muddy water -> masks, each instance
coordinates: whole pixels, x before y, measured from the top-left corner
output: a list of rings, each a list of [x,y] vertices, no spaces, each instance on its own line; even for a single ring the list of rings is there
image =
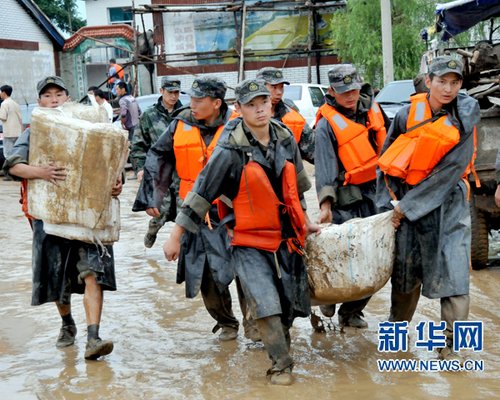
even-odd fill
[[[201,299],[185,300],[183,286],[175,284],[175,265],[165,261],[160,245],[167,236],[170,226],[160,232],[158,244],[152,249],[145,249],[142,241],[148,219],[145,215],[130,212],[137,185],[137,181],[128,181],[121,197],[123,226],[120,242],[115,245],[118,292],[106,292],[101,332],[101,337],[115,340],[115,351],[101,361],[87,362],[83,359],[86,338],[84,313],[81,296],[73,296],[73,313],[79,329],[75,346],[62,350],[55,347],[60,321],[53,304],[36,307],[30,307],[31,274],[30,267],[31,251],[30,230],[18,203],[18,183],[0,181],[0,237],[1,241],[0,272],[0,399],[300,399],[362,398],[369,399],[494,399],[500,392],[500,310],[499,306],[500,268],[496,267],[472,272],[471,305],[470,319],[485,321],[484,353],[466,354],[468,358],[485,361],[485,372],[428,372],[384,373],[378,372],[376,360],[392,358],[433,359],[436,355],[414,347],[415,335],[410,336],[409,352],[391,355],[378,352],[377,323],[388,315],[390,283],[372,298],[365,311],[369,329],[360,331],[348,329],[341,333],[333,319],[333,329],[324,334],[314,333],[307,319],[298,319],[292,331],[292,344],[296,381],[292,387],[272,387],[267,382],[264,374],[270,363],[263,349],[252,345],[240,334],[236,341],[221,343],[210,331],[214,323],[204,309]],[[439,321],[439,302],[421,298],[413,325],[422,320]],[[241,318],[235,294],[233,300],[235,313]]]

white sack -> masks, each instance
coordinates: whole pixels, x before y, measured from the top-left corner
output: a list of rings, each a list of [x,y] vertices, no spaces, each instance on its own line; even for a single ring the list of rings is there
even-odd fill
[[[333,304],[362,299],[372,295],[382,288],[386,283],[391,275],[393,267],[395,243],[395,231],[391,224],[392,210],[384,213],[366,218],[356,218],[339,225],[330,224],[322,226],[322,230],[320,236],[310,235],[306,240],[306,260],[312,304]]]

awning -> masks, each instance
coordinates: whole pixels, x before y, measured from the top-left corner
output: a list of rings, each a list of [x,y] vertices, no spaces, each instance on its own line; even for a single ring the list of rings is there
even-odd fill
[[[500,17],[500,0],[457,0],[447,3],[440,3],[436,5],[437,23],[437,31],[443,31],[442,40],[445,41],[458,34],[465,31],[480,22],[486,20],[496,17]]]

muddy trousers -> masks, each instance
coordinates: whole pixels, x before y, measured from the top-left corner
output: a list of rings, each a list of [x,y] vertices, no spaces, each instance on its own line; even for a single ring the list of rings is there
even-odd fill
[[[148,228],[148,234],[153,236],[157,235],[159,230],[164,226],[167,221],[169,215],[167,210],[167,212],[160,210],[160,216],[158,217],[154,217],[149,221]]]
[[[254,320],[257,326],[263,343],[272,362],[272,366],[268,373],[281,371],[287,368],[293,369],[293,360],[289,353],[290,347],[290,340],[289,329],[281,324],[281,316],[277,315],[271,316]]]
[[[357,315],[359,316],[363,316],[363,310],[371,298],[371,295],[370,297],[359,300],[343,303],[339,308],[338,312],[339,318],[347,320],[351,316]]]
[[[176,210],[175,205],[172,204],[172,201],[175,201],[175,192],[170,188],[168,192],[165,195],[163,199],[159,209],[160,215],[159,217],[154,217],[149,221],[148,230],[148,235],[156,236],[159,230],[164,226],[167,221],[173,221],[175,218],[175,214]]]
[[[242,319],[242,324],[244,329],[244,333],[245,337],[254,341],[260,341],[260,335],[259,330],[257,324],[250,314],[240,281],[238,277],[235,277],[239,303],[243,318]]]
[[[453,339],[453,321],[463,321],[467,320],[468,316],[470,299],[468,295],[459,295],[440,298],[441,308],[441,321],[446,321],[446,328],[444,332],[447,338],[448,345],[451,346]],[[391,307],[389,321],[393,322],[398,321],[406,321],[410,322],[415,312],[420,295],[421,289],[420,284],[412,291],[408,293],[403,293],[396,291],[393,286],[391,293]]]
[[[232,299],[228,286],[221,292],[214,281],[212,273],[208,265],[205,265],[203,276],[200,289],[205,306],[210,315],[217,321],[217,325],[213,328],[212,332],[214,333],[222,327],[230,327],[238,330],[239,326],[239,322],[235,317],[232,310]]]

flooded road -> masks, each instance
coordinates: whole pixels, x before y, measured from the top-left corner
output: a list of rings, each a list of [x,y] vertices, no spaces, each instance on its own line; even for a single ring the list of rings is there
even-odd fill
[[[0,181],[1,254],[0,259],[0,398],[5,399],[253,399],[398,399],[498,399],[500,388],[500,267],[472,272],[470,320],[484,321],[484,351],[476,353],[466,352],[467,358],[484,362],[484,372],[378,372],[377,359],[401,358],[427,360],[435,359],[436,354],[414,346],[416,337],[410,333],[409,352],[392,354],[378,352],[378,323],[386,319],[389,307],[390,283],[374,296],[364,311],[370,328],[363,330],[346,329],[343,333],[337,327],[323,334],[315,333],[307,319],[297,319],[292,330],[292,351],[295,362],[295,384],[289,387],[270,386],[266,380],[264,371],[271,366],[264,350],[245,339],[241,328],[237,341],[221,342],[210,332],[214,323],[206,312],[200,297],[193,300],[184,299],[184,286],[175,284],[176,266],[164,259],[161,246],[168,234],[170,226],[163,228],[154,247],[148,250],[142,245],[148,219],[144,213],[130,212],[138,181],[127,181],[121,196],[122,224],[121,240],[115,246],[118,292],[106,292],[100,333],[103,339],[112,339],[116,345],[113,353],[99,361],[85,361],[86,326],[81,295],[73,295],[73,315],[79,329],[75,346],[61,350],[54,347],[60,325],[60,318],[53,303],[31,308],[31,230],[18,205],[19,183]],[[423,320],[439,321],[439,301],[421,298],[412,326]],[[241,321],[235,288],[232,287],[234,312]],[[314,214],[317,204],[309,204]],[[336,317],[331,321],[336,327]],[[316,198],[311,191],[309,198]]]

